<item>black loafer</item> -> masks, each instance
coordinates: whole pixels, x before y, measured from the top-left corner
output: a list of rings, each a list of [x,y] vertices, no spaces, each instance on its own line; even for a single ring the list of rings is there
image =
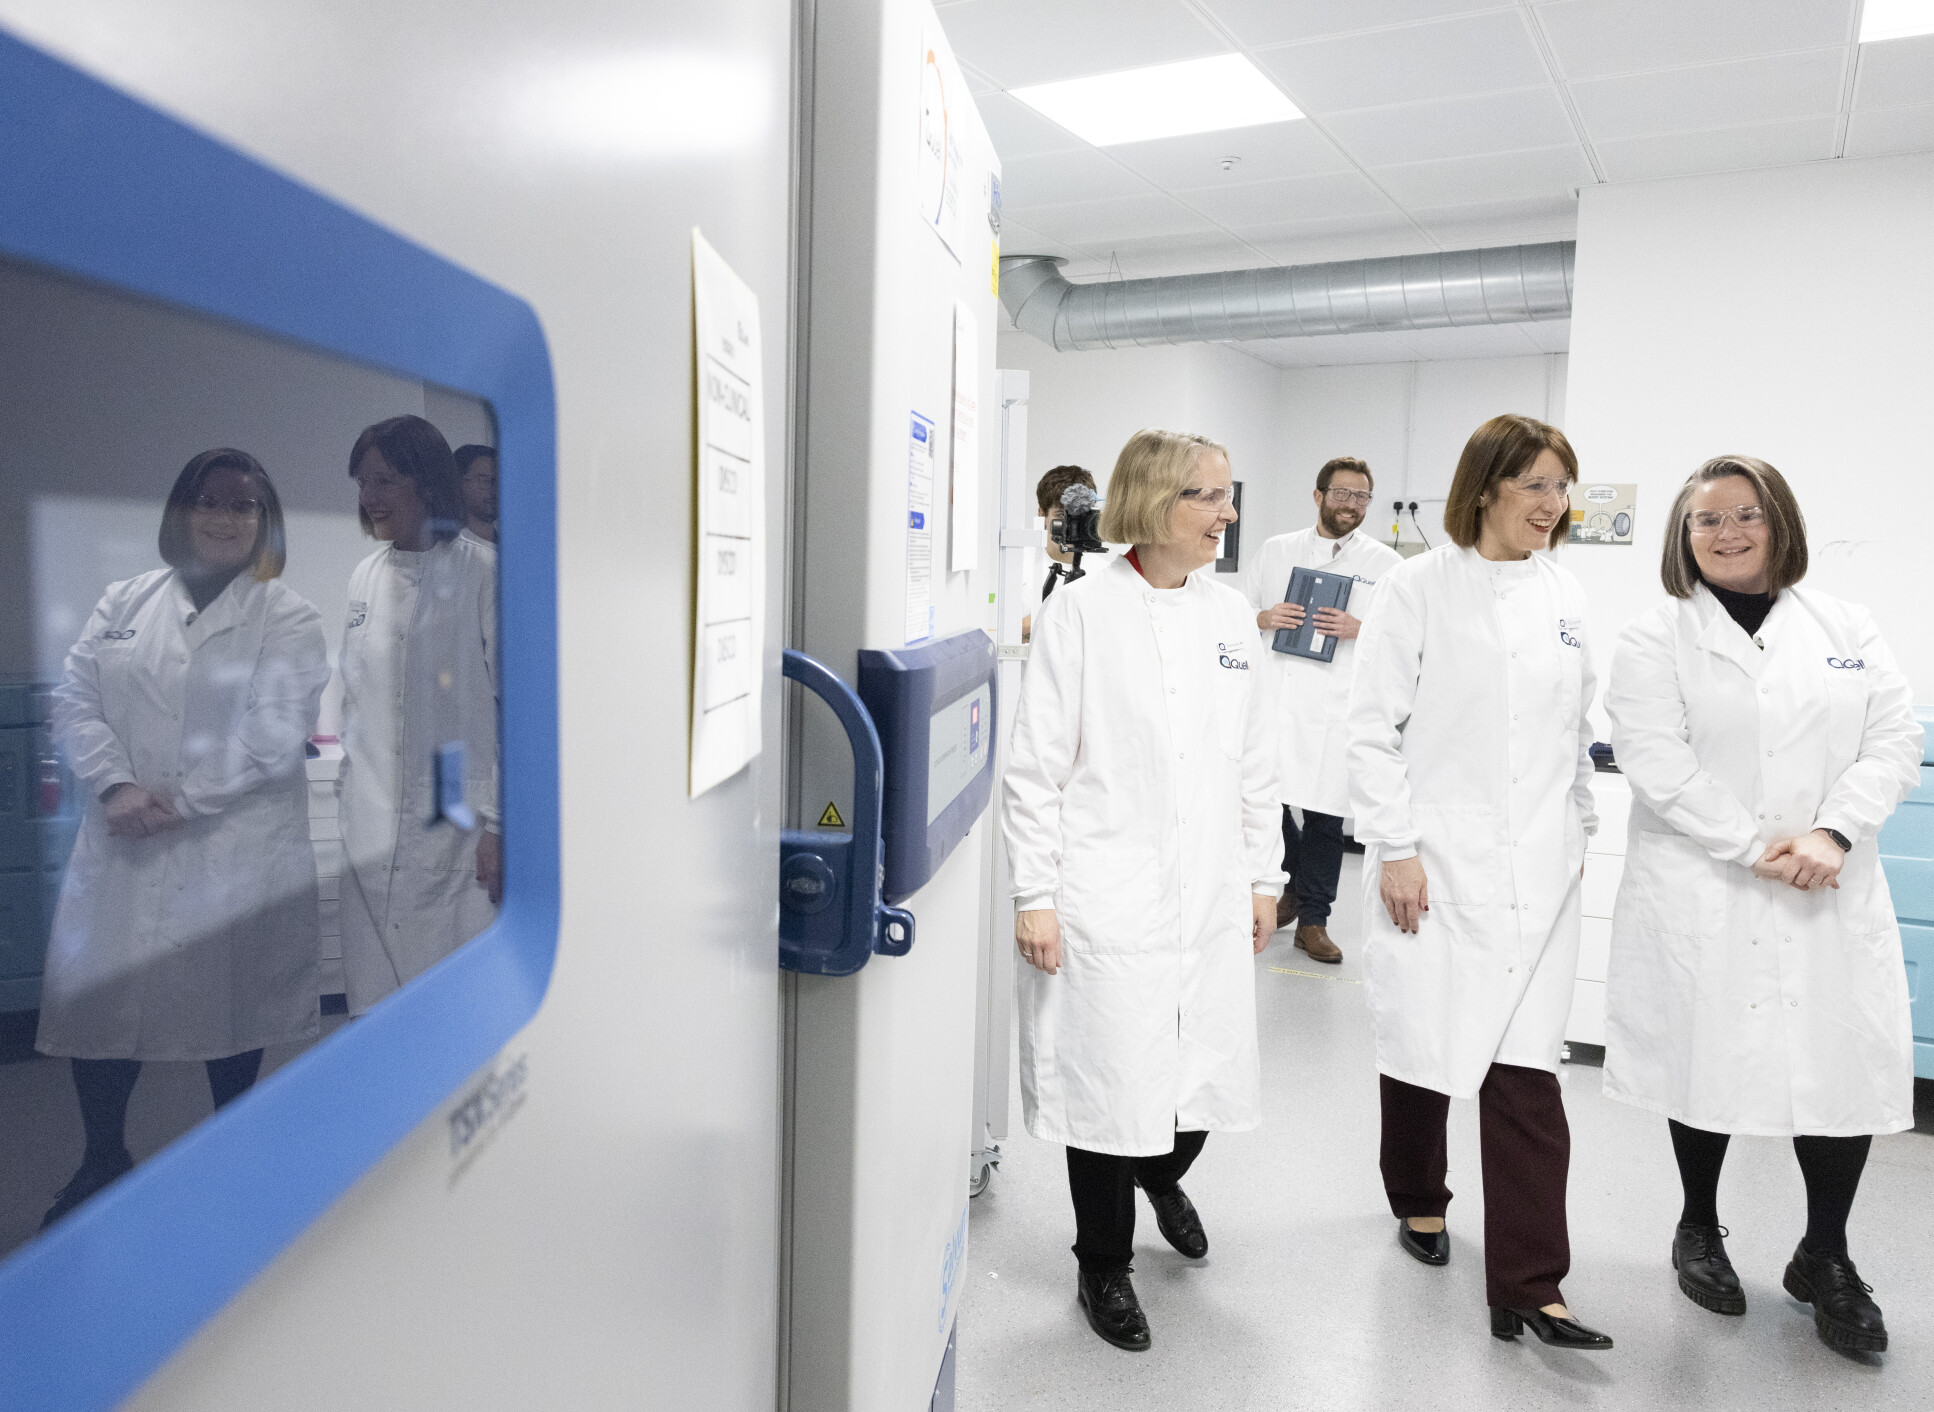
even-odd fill
[[[1513,1339],[1528,1327],[1546,1345],[1580,1351],[1605,1351],[1615,1346],[1612,1338],[1585,1325],[1573,1318],[1552,1316],[1539,1309],[1522,1309],[1499,1306],[1491,1306],[1491,1333],[1498,1339]]]
[[[85,1162],[65,1186],[58,1192],[54,1201],[44,1216],[41,1225],[43,1232],[88,1199],[131,1170],[134,1164],[131,1155],[124,1149],[107,1161],[93,1164]]]
[[[1724,1248],[1723,1237],[1729,1233],[1717,1225],[1690,1225],[1681,1223],[1675,1230],[1671,1258],[1681,1291],[1695,1303],[1707,1309],[1726,1315],[1743,1315],[1748,1307],[1742,1286]]]
[[[1888,1336],[1880,1308],[1869,1298],[1872,1288],[1861,1281],[1851,1259],[1843,1253],[1809,1251],[1802,1240],[1785,1271],[1782,1285],[1793,1298],[1813,1305],[1815,1326],[1820,1338],[1831,1347],[1847,1351],[1882,1352],[1888,1347]]]
[[[1419,1232],[1410,1227],[1407,1219],[1400,1218],[1398,1225],[1398,1242],[1401,1248],[1420,1262],[1433,1266],[1442,1266],[1447,1264],[1450,1252],[1447,1228],[1433,1233]]]
[[[1091,1327],[1105,1341],[1127,1351],[1147,1351],[1151,1344],[1149,1327],[1131,1282],[1132,1267],[1125,1267],[1102,1274],[1079,1273],[1077,1297]]]
[[[1145,1191],[1156,1216],[1158,1227],[1165,1238],[1178,1252],[1191,1259],[1203,1259],[1208,1251],[1208,1242],[1198,1212],[1178,1185],[1169,1192],[1160,1194]]]

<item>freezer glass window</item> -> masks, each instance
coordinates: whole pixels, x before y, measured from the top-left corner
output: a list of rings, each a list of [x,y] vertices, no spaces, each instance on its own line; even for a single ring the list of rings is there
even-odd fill
[[[502,903],[506,823],[500,795],[496,431],[490,407],[474,398],[9,260],[0,260],[0,1257],[305,1050],[370,1010],[492,924]]]

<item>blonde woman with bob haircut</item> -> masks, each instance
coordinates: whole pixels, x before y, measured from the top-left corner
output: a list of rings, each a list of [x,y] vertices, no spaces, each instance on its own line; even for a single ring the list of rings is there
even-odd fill
[[[1451,1098],[1478,1099],[1485,1195],[1484,1253],[1492,1335],[1512,1339],[1529,1327],[1545,1343],[1578,1350],[1610,1349],[1613,1340],[1572,1318],[1559,1287],[1570,1266],[1565,1204],[1570,1140],[1557,1072],[1574,987],[1580,931],[1580,883],[1587,836],[1595,829],[1587,712],[1595,684],[1587,643],[1584,594],[1575,578],[1544,553],[1566,539],[1577,459],[1562,431],[1526,416],[1503,415],[1486,422],[1470,437],[1457,466],[1443,520],[1453,543],[1405,562],[1382,579],[1375,612],[1359,640],[1346,757],[1358,838],[1365,843],[1366,966],[1381,1080],[1381,1169],[1401,1248],[1428,1266],[1448,1263],[1446,1121]]]
[[[1235,514],[1226,450],[1203,437],[1153,429],[1138,432],[1121,451],[1108,486],[1099,533],[1131,552],[1055,593],[1037,614],[1003,789],[1003,824],[1014,882],[1017,948],[1028,963],[1017,979],[1024,1116],[1031,1135],[1065,1145],[1075,1215],[1078,1301],[1096,1333],[1133,1352],[1150,1347],[1149,1329],[1131,1282],[1136,1184],[1148,1195],[1163,1236],[1186,1258],[1201,1259],[1208,1245],[1198,1213],[1179,1185],[1211,1131],[1245,1132],[1261,1122],[1252,957],[1268,944],[1281,885],[1273,742],[1254,686],[1257,631],[1247,600],[1206,573]]]
[[[1848,1256],[1846,1225],[1872,1137],[1914,1125],[1912,1033],[1900,934],[1875,842],[1880,826],[1919,780],[1923,743],[1909,687],[1866,609],[1798,585],[1808,569],[1805,521],[1785,478],[1764,460],[1734,455],[1706,461],[1679,490],[1667,518],[1661,577],[1669,598],[1621,634],[1607,698],[1617,759],[1634,792],[1627,858],[1614,913],[1607,992],[1605,1095],[1666,1116],[1685,1196],[1670,1255],[1683,1293],[1718,1314],[1744,1314],[1747,1298],[1724,1248],[1715,1197],[1731,1134],[1791,1137],[1807,1190],[1807,1226],[1782,1280],[1788,1294],[1813,1305],[1817,1333],[1834,1348],[1877,1353],[1888,1345],[1884,1320]]]

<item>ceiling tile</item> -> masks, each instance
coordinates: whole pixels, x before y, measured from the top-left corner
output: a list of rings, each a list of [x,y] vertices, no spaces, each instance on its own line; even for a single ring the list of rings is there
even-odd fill
[[[1069,244],[1091,247],[1090,254],[1105,250],[1109,241],[1214,229],[1212,223],[1165,195],[1153,194],[1097,200],[1015,208],[1011,214],[1018,223]]]
[[[1003,163],[1044,153],[1084,149],[1088,144],[1022,103],[1002,92],[977,94],[974,100],[996,152]]]
[[[1001,180],[1003,206],[1016,208],[1149,194],[1150,184],[1093,148],[1085,147],[1075,150],[1016,158],[1003,162]]]
[[[1568,353],[1569,343],[1570,319],[1531,322],[1516,326],[1541,353]]]
[[[1298,225],[1243,231],[1243,238],[1262,249],[1272,262],[1285,265],[1315,264],[1427,252],[1435,248],[1429,236],[1422,233],[1407,218],[1395,216],[1381,222],[1351,226],[1342,221],[1305,223]]]
[[[1577,224],[1577,200],[1568,193],[1526,200],[1480,203],[1412,210],[1411,215],[1443,249],[1465,249],[1575,239]]]
[[[1508,357],[1531,357],[1547,351],[1534,342],[1527,331],[1534,325],[1515,324],[1486,324],[1410,331],[1400,335],[1421,360],[1436,361]]]
[[[1934,92],[1934,35],[1861,45],[1855,97],[1855,109],[1916,105],[1926,102]]]
[[[1004,214],[999,244],[1003,252],[1009,255],[1057,255],[1071,260],[1087,258],[1084,252],[1075,246],[1055,239]]]
[[[1493,0],[1297,0],[1296,4],[1275,0],[1208,0],[1204,6],[1247,47],[1254,48],[1502,8]]]
[[[1324,121],[1333,136],[1354,159],[1368,167],[1561,145],[1577,139],[1562,103],[1552,85],[1507,92],[1335,114]]]
[[[1282,367],[1308,367],[1353,364],[1410,362],[1419,360],[1417,352],[1398,335],[1386,333],[1349,333],[1289,339],[1246,341],[1237,346],[1253,356]]]
[[[1581,149],[1574,144],[1520,152],[1508,152],[1376,168],[1371,175],[1400,203],[1408,208],[1436,207],[1498,201],[1568,196],[1574,188],[1595,183],[1596,178]]]
[[[1254,268],[1269,263],[1256,249],[1229,235],[1214,232],[1127,239],[1109,242],[1110,251],[1116,258],[1123,274],[1129,278],[1140,278]]]
[[[1228,43],[1177,0],[966,0],[938,11],[944,31],[961,60],[981,70],[1005,88],[1116,71],[1229,52]]]
[[[1934,103],[1918,106],[1857,111],[1851,116],[1845,150],[1847,157],[1861,157],[1934,150]]]
[[[1322,176],[1189,189],[1177,192],[1176,196],[1215,221],[1232,228],[1371,213],[1391,213],[1392,205],[1372,184],[1354,171]]]
[[[1833,157],[1838,117],[1825,116],[1695,133],[1680,133],[1597,143],[1596,148],[1610,181],[1627,181],[1785,165]]]
[[[1737,0],[1566,0],[1562,3],[1539,4],[1537,14],[1567,79],[1576,80],[1726,61],[1776,53],[1847,45],[1852,34],[1853,0],[1752,0],[1749,13]]]
[[[1171,189],[1231,185],[1270,179],[1317,175],[1350,170],[1350,163],[1311,123],[1298,121],[1202,134],[1111,147],[1108,153],[1159,185]],[[1230,155],[1240,160],[1228,174],[1220,170],[1219,162]]]
[[[1286,91],[1306,112],[1325,113],[1524,87],[1548,81],[1548,74],[1517,9],[1511,9],[1402,28],[1262,50],[1253,57],[1281,81]]]
[[[1722,128],[1837,113],[1842,85],[1842,51],[1815,51],[1638,75],[1571,83],[1570,88],[1594,144],[1631,137]]]

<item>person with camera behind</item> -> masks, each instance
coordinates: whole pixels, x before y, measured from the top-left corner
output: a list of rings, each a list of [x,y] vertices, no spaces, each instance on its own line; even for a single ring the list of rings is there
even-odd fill
[[[1910,687],[1866,609],[1799,585],[1809,564],[1804,519],[1787,481],[1764,460],[1730,455],[1705,462],[1681,488],[1668,516],[1661,576],[1669,597],[1621,636],[1607,698],[1616,758],[1634,793],[1625,870],[1614,909],[1607,989],[1605,1095],[1666,1117],[1685,1196],[1670,1255],[1683,1294],[1715,1313],[1744,1315],[1747,1298],[1724,1247],[1716,1193],[1731,1134],[1790,1137],[1806,1187],[1807,1227],[1783,1276],[1786,1292],[1813,1306],[1818,1336],[1837,1349],[1878,1353],[1889,1343],[1881,1312],[1848,1255],[1846,1224],[1873,1137],[1914,1126],[1913,1036],[1901,937],[1875,839],[1881,825],[1920,780],[1923,742]]]
[[[1577,973],[1586,839],[1595,829],[1588,710],[1595,687],[1580,583],[1545,552],[1566,540],[1577,458],[1561,430],[1509,413],[1480,425],[1459,456],[1443,518],[1452,543],[1407,561],[1387,574],[1358,652],[1345,752],[1358,835],[1365,843],[1366,974],[1376,1039],[1381,1115],[1380,1169],[1402,1249],[1428,1266],[1449,1262],[1446,1120],[1451,1097],[1478,1098],[1484,1196],[1484,1259],[1492,1335],[1509,1340],[1529,1327],[1543,1343],[1579,1350],[1611,1349],[1612,1339],[1574,1319],[1559,1289],[1571,1263],[1565,1202],[1571,1141],[1557,1071]]]
[[[1131,1352],[1150,1347],[1150,1330],[1131,1283],[1136,1184],[1148,1195],[1164,1238],[1189,1259],[1206,1255],[1208,1238],[1180,1183],[1211,1131],[1248,1131],[1260,1122],[1253,960],[1274,932],[1279,821],[1268,713],[1256,691],[1254,615],[1239,593],[1198,572],[1216,560],[1222,533],[1236,519],[1226,450],[1203,437],[1149,428],[1129,439],[1114,468],[1099,535],[1133,549],[1045,602],[1018,705],[1003,792],[1003,825],[1012,868],[1018,950],[1030,966],[1017,976],[1024,1117],[1032,1136],[1065,1145],[1076,1227],[1077,1299],[1097,1334]]]
[[[1358,637],[1379,578],[1403,561],[1393,549],[1360,532],[1375,486],[1369,465],[1356,457],[1331,458],[1318,470],[1313,496],[1318,516],[1315,526],[1268,539],[1245,574],[1244,587],[1263,635],[1262,672],[1277,743],[1285,869],[1291,879],[1278,906],[1277,928],[1296,924],[1294,945],[1318,962],[1340,964],[1344,955],[1328,934],[1327,923],[1336,895],[1344,846],[1344,817],[1349,813],[1347,780],[1343,768],[1345,721]],[[1320,570],[1353,580],[1345,607],[1322,607],[1315,615],[1316,631],[1337,641],[1330,661],[1270,649],[1277,631],[1300,629],[1307,615],[1303,604],[1284,600],[1296,569]],[[1304,813],[1300,830],[1291,807]]]
[[[1075,554],[1055,540],[1053,530],[1054,521],[1062,512],[1062,497],[1072,487],[1081,486],[1092,492],[1096,487],[1092,474],[1083,467],[1072,465],[1060,465],[1052,468],[1041,477],[1036,486],[1037,507],[1044,530],[1045,550],[1051,562],[1041,595],[1044,601],[1061,581],[1070,576],[1069,571],[1075,560]],[[1032,615],[1027,615],[1022,622],[1022,642],[1031,642]]]

